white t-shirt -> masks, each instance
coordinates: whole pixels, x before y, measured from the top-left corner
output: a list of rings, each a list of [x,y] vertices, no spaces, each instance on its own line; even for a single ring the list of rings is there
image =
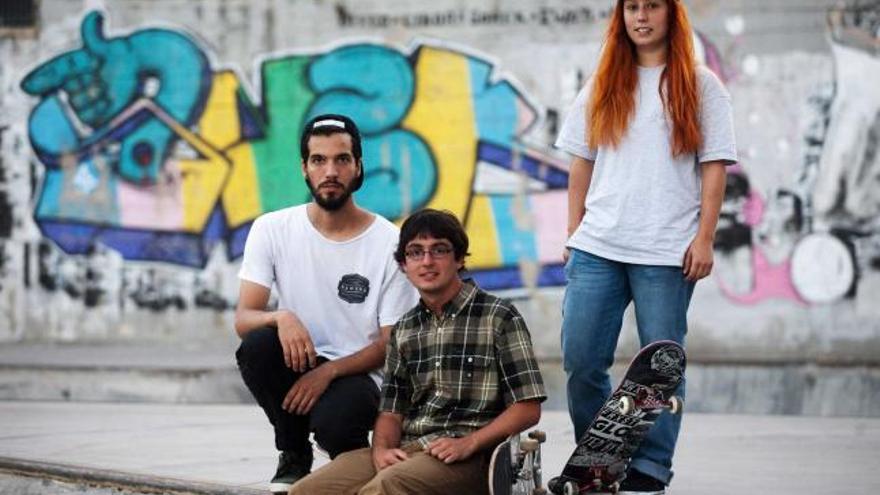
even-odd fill
[[[379,337],[379,327],[395,324],[400,317],[417,303],[419,295],[400,270],[393,256],[398,240],[398,227],[377,214],[371,225],[355,238],[340,242],[327,239],[313,225],[307,216],[307,205],[300,205],[264,214],[257,218],[252,225],[245,246],[239,278],[270,288],[274,283],[277,290],[279,309],[286,309],[296,314],[308,330],[318,355],[333,359],[348,356],[360,350]],[[371,374],[377,385],[381,384],[381,369]]]
[[[664,66],[647,68],[639,67],[635,114],[617,149],[605,146],[590,150],[587,144],[585,108],[591,86],[589,82],[579,93],[565,119],[556,142],[557,147],[577,156],[594,161],[594,168],[585,204],[586,212],[580,225],[568,241],[567,246],[616,261],[636,264],[681,266],[687,248],[698,230],[701,194],[701,163],[719,160],[731,165],[737,160],[732,109],[729,94],[720,81],[709,69],[699,65],[697,71],[700,94],[699,116],[703,142],[697,153],[686,153],[673,158],[671,148],[671,120],[667,120],[659,91],[660,79]]]

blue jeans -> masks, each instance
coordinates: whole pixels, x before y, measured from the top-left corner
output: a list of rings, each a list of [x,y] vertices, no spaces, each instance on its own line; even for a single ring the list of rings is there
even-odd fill
[[[563,362],[567,377],[568,405],[577,440],[581,437],[611,392],[608,370],[613,363],[624,312],[630,301],[634,303],[640,342],[642,346],[658,340],[673,340],[683,345],[687,329],[686,314],[695,284],[684,279],[681,267],[630,264],[613,261],[572,248],[565,269],[567,284],[563,304],[562,342]],[[669,485],[672,476],[672,459],[682,417],[663,412],[632,459],[632,467]],[[683,380],[677,394],[684,397],[685,384]]]

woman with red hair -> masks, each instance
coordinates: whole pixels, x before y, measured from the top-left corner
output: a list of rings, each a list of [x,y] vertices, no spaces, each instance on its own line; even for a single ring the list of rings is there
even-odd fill
[[[611,392],[608,369],[613,362],[625,308],[633,302],[640,341],[643,346],[658,340],[673,340],[683,344],[687,330],[686,313],[696,281],[710,274],[713,262],[713,239],[725,188],[725,166],[737,162],[730,97],[717,77],[704,67],[696,66],[692,31],[682,0],[618,0],[611,17],[597,70],[578,95],[563,124],[555,145],[573,155],[569,179],[568,232],[566,274],[568,283],[563,304],[562,346],[570,413],[578,439]],[[663,413],[633,458],[628,475],[621,488],[623,493],[662,494],[672,478],[672,459],[681,417]],[[685,395],[683,381],[678,395]]]

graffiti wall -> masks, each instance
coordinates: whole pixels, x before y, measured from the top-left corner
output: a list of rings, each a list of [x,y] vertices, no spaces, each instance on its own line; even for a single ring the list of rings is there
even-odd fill
[[[361,205],[394,221],[426,205],[446,208],[459,215],[481,241],[471,264],[490,287],[509,288],[523,284],[515,275],[505,275],[523,259],[546,265],[541,284],[558,284],[558,250],[545,250],[543,232],[517,223],[512,206],[515,191],[487,180],[478,190],[473,186],[480,166],[520,176],[533,183],[520,207],[552,229],[554,213],[566,183],[565,170],[519,143],[538,119],[538,108],[506,79],[495,79],[493,65],[480,56],[437,43],[418,43],[404,50],[376,43],[349,43],[313,53],[266,57],[260,62],[254,93],[234,70],[211,68],[205,51],[190,37],[169,29],[144,29],[127,36],[106,36],[103,13],[88,12],[81,24],[82,47],[52,58],[26,74],[20,89],[39,99],[28,120],[28,135],[36,158],[44,170],[33,213],[40,232],[67,254],[85,254],[99,245],[118,253],[127,261],[149,261],[203,269],[213,248],[221,245],[229,262],[240,258],[250,225],[259,214],[309,201],[309,193],[298,171],[301,124],[316,114],[333,112],[350,114],[364,131],[365,185],[355,198]]]
[[[795,153],[792,167],[784,173],[754,170],[747,162],[733,170],[728,182],[725,207],[717,244],[721,260],[731,268],[719,280],[720,288],[730,300],[743,304],[755,304],[768,299],[783,299],[805,307],[854,299],[864,281],[875,276],[880,264],[877,186],[880,179],[877,151],[879,132],[878,94],[871,81],[878,76],[877,30],[880,25],[880,12],[876,4],[833,8],[827,12],[831,60],[817,60],[820,71],[834,71],[829,83],[798,88],[802,95],[801,106],[786,135],[775,137],[775,160]],[[745,117],[756,127],[761,127],[763,115],[753,109]],[[815,69],[806,63],[800,69],[808,78]],[[760,157],[755,148],[746,149],[748,159]],[[763,181],[762,187],[755,187],[755,181]]]
[[[42,2],[37,36],[1,38],[0,199],[0,340],[74,340],[227,335],[237,294],[236,271],[250,225],[261,214],[310,200],[299,171],[298,135],[304,122],[320,112],[351,114],[364,132],[365,185],[355,196],[359,204],[396,222],[422,206],[449,209],[463,219],[472,241],[471,272],[482,286],[520,298],[533,324],[548,326],[547,349],[555,348],[565,226],[567,158],[550,145],[567,106],[594,67],[611,1],[555,2],[434,2],[431,7],[407,1],[288,4],[234,1],[188,5],[160,2]],[[690,1],[700,61],[721,76],[733,96],[741,162],[731,169],[717,238],[715,274],[698,287],[692,315],[711,351],[734,324],[747,338],[761,340],[771,319],[789,344],[817,338],[826,343],[841,335],[880,342],[880,311],[868,302],[880,294],[880,157],[880,96],[873,83],[880,78],[880,3],[855,1],[794,10],[784,2],[769,2],[774,29],[762,17],[724,2]],[[847,331],[829,330],[821,318],[832,319]]]

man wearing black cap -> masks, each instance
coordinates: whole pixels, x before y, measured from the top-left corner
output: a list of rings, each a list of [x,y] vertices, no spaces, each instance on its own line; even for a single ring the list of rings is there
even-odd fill
[[[379,399],[380,371],[391,326],[419,299],[416,292],[399,270],[393,258],[399,230],[387,220],[357,206],[351,194],[362,185],[364,172],[360,134],[354,122],[345,116],[328,114],[312,118],[305,126],[300,142],[302,174],[315,201],[265,214],[255,220],[248,235],[239,276],[241,283],[234,327],[243,341],[236,354],[242,377],[274,427],[276,448],[281,452],[277,471],[270,484],[271,492],[286,493],[292,483],[309,473],[313,459],[309,433],[314,432],[316,442],[334,458],[342,452],[368,446],[368,432],[376,418]],[[278,301],[277,311],[266,309],[274,283]]]

